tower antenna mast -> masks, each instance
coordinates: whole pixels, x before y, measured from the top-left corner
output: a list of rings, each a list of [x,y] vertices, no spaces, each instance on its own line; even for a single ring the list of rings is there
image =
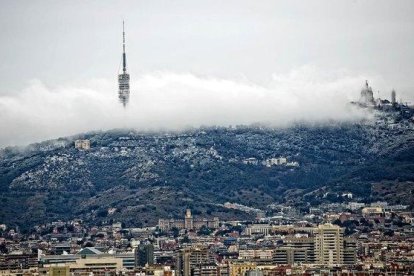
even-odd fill
[[[126,58],[125,43],[125,35],[124,20],[123,23],[123,72],[126,73]]]
[[[126,61],[125,40],[125,33],[124,20],[123,23],[123,51],[122,56],[123,66],[123,70],[122,74],[119,74],[118,77],[119,90],[118,95],[119,93],[119,99],[123,105],[125,107],[129,100],[130,89],[129,80],[130,82],[130,77],[128,73],[127,72]]]

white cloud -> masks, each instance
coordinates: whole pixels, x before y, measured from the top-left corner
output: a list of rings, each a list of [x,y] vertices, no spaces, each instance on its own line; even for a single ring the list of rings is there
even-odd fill
[[[303,66],[286,74],[272,75],[272,81],[266,86],[261,86],[245,80],[234,80],[204,77],[181,73],[161,72],[132,77],[130,102],[125,110],[117,99],[116,80],[93,80],[81,87],[70,85],[58,87],[48,87],[39,80],[34,80],[22,91],[13,95],[0,96],[0,146],[17,145],[94,130],[118,128],[135,128],[140,130],[171,129],[179,129],[204,125],[229,125],[261,123],[274,127],[285,127],[297,121],[314,122],[325,122],[331,120],[346,121],[359,119],[366,115],[361,111],[355,110],[346,103],[357,98],[365,77],[361,76],[354,76],[343,70],[332,72],[324,72],[313,66]],[[377,80],[380,78],[371,76],[370,79]]]

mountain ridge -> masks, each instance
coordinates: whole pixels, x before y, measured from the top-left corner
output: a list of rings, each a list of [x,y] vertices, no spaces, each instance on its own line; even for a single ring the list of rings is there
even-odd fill
[[[79,218],[95,223],[112,219],[122,221],[131,226],[144,226],[155,225],[160,218],[181,216],[185,208],[192,208],[194,213],[220,217],[250,219],[254,217],[251,213],[227,209],[222,205],[227,201],[265,210],[268,205],[274,203],[294,204],[300,208],[308,208],[312,204],[328,201],[343,200],[337,197],[327,198],[323,194],[330,193],[352,192],[355,200],[367,202],[380,199],[382,194],[376,189],[389,182],[391,187],[409,187],[414,178],[414,134],[412,121],[404,120],[394,123],[389,115],[379,112],[374,121],[351,122],[308,126],[303,124],[281,129],[273,129],[259,126],[217,127],[195,129],[179,132],[142,133],[132,130],[120,130],[92,132],[30,145],[23,150],[19,148],[6,148],[0,151],[0,175],[1,203],[0,222],[30,227],[41,222]],[[91,145],[89,150],[74,149],[74,141],[79,138],[88,139]],[[412,197],[401,196],[390,200],[410,205]],[[287,163],[268,165],[284,157]],[[116,210],[112,215],[107,212],[112,207]]]

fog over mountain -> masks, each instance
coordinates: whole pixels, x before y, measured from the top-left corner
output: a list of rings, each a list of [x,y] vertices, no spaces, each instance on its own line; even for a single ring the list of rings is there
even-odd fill
[[[178,129],[203,125],[230,125],[259,123],[274,127],[288,126],[297,121],[322,123],[329,120],[348,121],[365,117],[360,111],[352,110],[347,102],[358,99],[361,87],[367,78],[374,91],[374,97],[390,98],[391,89],[396,88],[397,100],[414,101],[412,45],[414,41],[413,1],[405,0],[395,2],[379,0],[353,1],[316,0],[312,1],[251,1],[247,0],[229,1],[138,1],[126,0],[121,4],[108,1],[89,2],[81,1],[36,1],[5,1],[0,4],[0,61],[0,147],[19,145],[94,130],[118,128],[135,128],[139,130]],[[131,78],[131,98],[125,110],[118,100],[117,76],[122,54],[122,24],[125,20],[127,68]]]
[[[357,99],[364,76],[353,76],[345,71],[325,72],[313,66],[304,66],[285,74],[273,75],[271,81],[265,86],[256,84],[242,78],[234,80],[200,76],[182,73],[162,72],[134,76],[131,86],[131,97],[129,105],[125,108],[118,102],[116,90],[116,81],[109,79],[97,79],[81,85],[68,85],[49,87],[40,80],[32,80],[25,89],[13,95],[0,96],[0,128],[3,130],[0,135],[0,146],[18,145],[93,130],[103,130],[115,128],[134,128],[140,130],[156,130],[160,129],[177,130],[193,127],[217,125],[222,126],[259,123],[272,127],[286,127],[296,122],[323,123],[330,120],[347,121],[360,119],[368,115],[348,104],[350,100]],[[382,82],[379,78],[372,76],[369,78]]]

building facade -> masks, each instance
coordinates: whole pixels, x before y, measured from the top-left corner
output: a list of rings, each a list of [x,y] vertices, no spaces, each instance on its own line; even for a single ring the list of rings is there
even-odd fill
[[[135,249],[135,267],[143,267],[147,265],[151,265],[154,264],[154,246],[151,244],[141,244],[136,248]]]
[[[344,240],[343,239],[344,229],[336,225],[328,224],[322,224],[324,225],[319,225],[315,231],[315,260],[317,264],[330,265],[330,266],[337,265],[342,265],[343,263]]]
[[[187,209],[185,214],[184,219],[159,219],[158,226],[162,231],[165,231],[173,229],[172,228],[192,230],[196,230],[200,229],[204,226],[215,229],[219,227],[219,221],[218,217],[215,217],[211,219],[203,218],[194,218],[191,213],[191,209]]]

